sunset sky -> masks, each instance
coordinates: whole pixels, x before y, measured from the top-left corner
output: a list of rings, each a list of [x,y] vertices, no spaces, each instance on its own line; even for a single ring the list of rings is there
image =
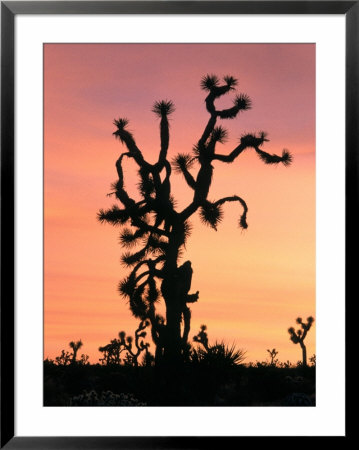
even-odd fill
[[[294,155],[293,163],[290,167],[265,165],[250,148],[230,165],[216,161],[213,181],[209,196],[210,201],[235,194],[244,198],[248,206],[248,229],[243,231],[237,226],[241,210],[237,205],[226,205],[224,219],[216,231],[201,224],[197,215],[192,218],[193,231],[182,261],[191,260],[193,269],[192,292],[200,291],[200,300],[192,306],[191,337],[197,333],[201,324],[207,324],[210,343],[221,340],[247,350],[246,362],[269,359],[266,349],[276,347],[280,361],[298,361],[301,357],[301,348],[290,341],[287,329],[295,324],[296,317],[315,316],[315,45],[309,44],[45,44],[44,49],[44,83],[45,259],[44,263],[45,285],[44,312],[45,316],[44,357],[55,358],[73,340],[82,339],[84,345],[80,352],[90,355],[91,362],[96,363],[101,355],[97,347],[106,344],[122,330],[133,336],[138,321],[132,317],[129,307],[117,292],[118,281],[130,272],[120,264],[121,248],[118,242],[119,229],[97,221],[98,209],[110,207],[116,200],[106,196],[117,177],[115,162],[125,148],[112,135],[114,118],[127,117],[130,121],[129,127],[145,157],[152,163],[159,154],[159,119],[150,111],[156,100],[171,99],[177,108],[171,119],[169,160],[179,152],[190,152],[209,118],[204,103],[206,93],[200,89],[200,80],[204,74],[231,75],[239,79],[238,91],[248,94],[253,104],[252,109],[239,114],[235,120],[220,121],[229,131],[229,141],[220,147],[220,153],[229,153],[237,144],[239,137],[245,132],[267,131],[270,139],[263,147],[266,152],[280,154],[285,147]],[[180,174],[172,173],[172,187],[179,209],[191,201],[191,191]],[[127,163],[125,173],[125,184],[130,193],[135,193],[137,180],[134,163]],[[307,336],[308,357],[315,353],[315,325]],[[231,105],[231,93],[217,101],[218,106]]]

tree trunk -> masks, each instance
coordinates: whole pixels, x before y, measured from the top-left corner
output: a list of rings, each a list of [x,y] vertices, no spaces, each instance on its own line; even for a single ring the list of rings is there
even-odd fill
[[[307,365],[307,356],[306,347],[303,342],[300,343],[302,350],[302,359],[303,367],[306,367]]]
[[[162,345],[161,347],[159,343],[157,344],[155,343],[156,348],[155,351],[155,365],[159,367],[162,362],[163,358],[163,350]]]
[[[178,367],[181,362],[181,351],[182,347],[181,334],[181,319],[182,309],[181,300],[182,302],[179,283],[177,262],[179,249],[183,242],[179,237],[181,234],[179,229],[174,226],[169,243],[166,263],[163,270],[166,274],[161,286],[161,290],[166,306],[166,324],[164,332],[164,356],[163,361],[166,366],[171,367]]]
[[[171,365],[177,366],[181,361],[181,350],[182,346],[181,333],[181,310],[176,292],[173,292],[173,294],[170,298],[166,299],[166,327],[165,331],[164,352],[164,361],[166,365]]]

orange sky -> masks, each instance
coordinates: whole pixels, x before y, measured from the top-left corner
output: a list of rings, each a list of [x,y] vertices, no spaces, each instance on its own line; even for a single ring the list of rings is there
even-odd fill
[[[287,328],[295,325],[296,316],[315,316],[315,45],[307,44],[46,44],[44,48],[45,202],[45,297],[44,301],[45,323],[44,357],[54,358],[72,340],[83,339],[85,352],[95,363],[101,355],[97,348],[116,337],[121,329],[132,335],[137,324],[126,303],[117,293],[117,282],[129,272],[120,265],[121,248],[118,244],[119,229],[98,223],[96,216],[99,209],[110,207],[115,201],[105,196],[116,179],[115,161],[124,149],[112,135],[114,118],[127,117],[138,145],[148,160],[153,161],[159,150],[159,121],[150,110],[155,100],[172,99],[177,107],[171,121],[170,159],[179,152],[189,152],[209,118],[204,106],[205,92],[200,90],[199,81],[205,73],[239,77],[238,91],[246,93],[252,98],[253,109],[239,114],[235,120],[221,122],[229,131],[229,141],[220,149],[223,154],[232,150],[243,132],[268,131],[270,141],[262,149],[273,154],[287,147],[295,157],[291,167],[264,165],[250,149],[229,165],[216,162],[209,200],[235,194],[244,198],[248,205],[248,229],[244,232],[237,227],[240,209],[232,204],[225,207],[225,217],[217,232],[200,224],[198,217],[192,218],[193,229],[183,261],[191,259],[193,270],[192,291],[200,290],[200,301],[192,306],[191,336],[195,335],[202,323],[207,324],[210,342],[223,339],[247,350],[247,362],[267,359],[266,349],[276,347],[280,361],[298,361],[301,355],[299,346],[291,343]],[[180,207],[191,199],[191,193],[181,175],[173,174],[172,189]],[[136,181],[131,163],[125,169],[125,186],[134,194]],[[307,336],[308,355],[315,353],[315,328]],[[218,102],[218,106],[231,105],[229,94]]]

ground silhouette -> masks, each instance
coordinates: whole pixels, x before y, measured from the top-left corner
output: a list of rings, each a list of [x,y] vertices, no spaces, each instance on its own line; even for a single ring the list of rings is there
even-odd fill
[[[243,349],[220,342],[210,343],[206,326],[202,325],[198,334],[194,337],[188,353],[188,358],[179,371],[180,376],[169,379],[161,377],[162,371],[154,365],[143,339],[139,337],[138,348],[144,348],[141,358],[135,359],[132,355],[137,353],[128,345],[129,341],[122,332],[115,347],[122,350],[120,356],[114,352],[111,359],[105,357],[109,350],[99,349],[106,355],[96,365],[80,359],[71,364],[71,356],[65,365],[61,357],[44,361],[44,406],[315,406],[315,354],[311,357],[309,366],[304,366],[300,360],[296,365],[289,362],[282,363],[272,357],[270,361],[245,363],[246,353]],[[143,333],[143,329],[136,329],[137,335]],[[171,383],[174,378],[176,383]]]

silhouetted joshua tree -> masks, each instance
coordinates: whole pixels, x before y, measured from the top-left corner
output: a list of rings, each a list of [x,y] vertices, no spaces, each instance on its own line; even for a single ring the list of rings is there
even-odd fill
[[[135,341],[134,339],[135,349],[133,346],[133,339],[130,335],[126,337],[126,333],[122,330],[119,334],[121,344],[125,349],[133,364],[133,365],[138,366],[138,358],[143,351],[148,352],[149,343],[145,343],[144,339],[147,333],[146,333],[145,329],[149,324],[148,320],[144,320],[140,322],[137,330],[135,332]]]
[[[271,349],[273,350],[267,349],[268,354],[269,353],[271,359],[270,364],[270,365],[275,366],[278,361],[279,360],[275,360],[275,359],[278,354],[278,350],[277,352],[275,348]]]
[[[120,356],[123,351],[125,351],[125,348],[123,348],[119,339],[114,339],[110,341],[110,343],[104,346],[99,347],[99,351],[103,354],[103,358],[100,358],[101,363],[105,365],[118,364],[118,366],[121,362],[121,360]]]
[[[131,361],[131,365],[138,366],[138,358],[143,351],[148,352],[149,343],[143,342],[146,335],[145,329],[150,323],[146,320],[140,322],[139,326],[135,332],[135,341],[134,339],[135,349],[133,346],[133,339],[130,335],[126,337],[126,333],[123,331],[119,332],[119,339],[113,339],[110,343],[103,347],[99,347],[99,351],[103,353],[104,357],[99,359],[104,365],[116,364],[120,364],[121,360],[120,356],[122,352],[126,352],[127,362]]]
[[[190,260],[179,266],[179,261],[191,231],[190,218],[198,211],[202,222],[216,230],[223,217],[223,205],[229,202],[238,203],[242,210],[239,220],[239,227],[247,229],[247,203],[239,196],[233,195],[212,201],[208,197],[214,170],[213,162],[231,163],[247,149],[253,149],[264,163],[289,165],[292,160],[291,154],[284,149],[281,156],[265,153],[261,148],[268,139],[265,132],[242,135],[237,146],[227,154],[217,153],[217,145],[226,142],[228,132],[222,125],[216,125],[218,120],[234,119],[240,112],[251,108],[251,100],[246,94],[235,94],[231,108],[218,110],[214,102],[225,94],[235,91],[238,81],[231,76],[224,76],[222,84],[216,75],[205,75],[201,81],[201,87],[208,93],[205,99],[206,108],[209,114],[209,119],[191,154],[180,153],[170,163],[168,159],[169,137],[169,117],[175,109],[172,101],[163,100],[155,103],[152,110],[160,119],[160,146],[158,160],[152,164],[147,161],[128,128],[129,121],[123,117],[113,122],[117,129],[113,134],[127,149],[116,161],[118,180],[112,184],[112,193],[122,204],[122,209],[115,205],[111,209],[98,211],[98,220],[117,226],[129,225],[123,228],[120,235],[120,244],[130,250],[122,255],[122,263],[131,269],[130,275],[119,283],[119,291],[128,301],[133,315],[142,320],[149,319],[151,324],[151,334],[156,347],[156,363],[163,362],[170,365],[180,362],[188,349],[191,313],[189,305],[199,300],[199,292],[190,294],[193,273]],[[175,201],[171,194],[171,181],[172,167],[175,172],[181,173],[193,194],[192,200],[183,210],[177,210]],[[131,159],[137,164],[139,180],[138,187],[140,199],[132,198],[125,187],[123,165],[125,157]],[[156,303],[162,296],[166,309],[165,318],[156,312]],[[137,243],[141,247],[136,251],[131,250]],[[190,171],[196,167],[196,176]]]
[[[57,365],[65,366],[71,364],[72,354],[67,351],[64,350],[64,349],[61,351],[61,355],[56,357],[54,363]],[[51,359],[50,361],[52,361]]]
[[[207,327],[206,325],[202,325],[201,324],[199,333],[193,337],[193,340],[194,342],[202,344],[206,351],[209,351],[208,336],[207,331],[206,333]]]
[[[70,348],[72,348],[73,352],[71,353],[67,351],[63,350],[61,351],[61,355],[56,357],[55,360],[47,359],[48,361],[53,363],[57,365],[60,365],[65,366],[71,364],[79,364],[84,365],[88,364],[89,356],[84,354],[82,354],[80,360],[77,360],[77,355],[78,351],[83,345],[82,341],[81,340],[76,342],[72,341],[69,344]]]
[[[81,340],[75,342],[73,341],[72,340],[69,344],[70,348],[72,348],[73,351],[71,363],[73,364],[76,363],[77,353],[79,349],[83,346],[83,344]]]
[[[300,317],[297,318],[296,321],[297,324],[300,324],[302,329],[297,330],[297,331],[292,327],[288,329],[290,336],[291,341],[295,344],[299,343],[302,350],[302,363],[305,368],[307,365],[307,358],[306,347],[304,343],[304,340],[314,321],[314,318],[310,316],[310,317],[307,318],[307,323],[304,323]]]

